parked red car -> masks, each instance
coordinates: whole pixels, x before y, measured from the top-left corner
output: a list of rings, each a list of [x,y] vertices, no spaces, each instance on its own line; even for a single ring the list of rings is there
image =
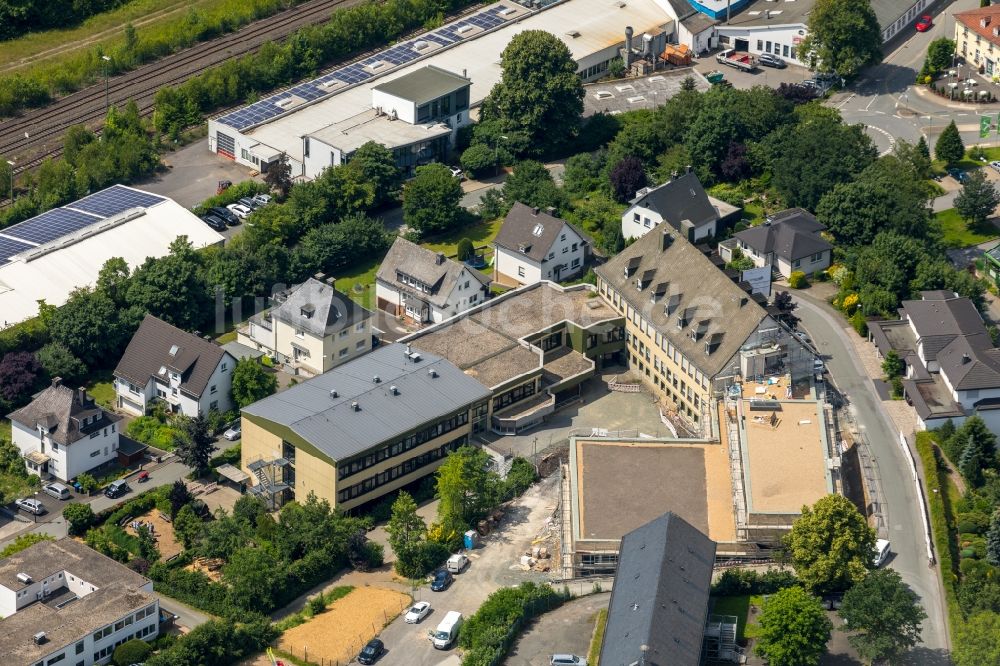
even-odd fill
[[[925,32],[929,30],[933,25],[933,21],[931,15],[924,15],[917,22],[915,27],[918,32]]]

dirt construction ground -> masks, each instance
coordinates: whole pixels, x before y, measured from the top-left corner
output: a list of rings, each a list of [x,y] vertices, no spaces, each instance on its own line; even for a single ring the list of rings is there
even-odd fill
[[[322,666],[347,664],[355,657],[362,647],[390,621],[409,605],[410,597],[397,591],[376,587],[359,587],[335,602],[324,612],[304,624],[286,631],[279,640],[278,649],[294,656]]]
[[[132,522],[144,523],[152,526],[157,548],[160,553],[162,560],[166,560],[182,552],[182,545],[176,541],[173,527],[171,523],[163,518],[157,509],[153,509],[135,520],[125,525],[125,531],[133,535],[137,534]]]

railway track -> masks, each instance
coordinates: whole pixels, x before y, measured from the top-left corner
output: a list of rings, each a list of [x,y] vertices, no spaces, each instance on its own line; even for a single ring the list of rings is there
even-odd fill
[[[254,22],[235,32],[211,41],[200,43],[108,80],[107,97],[110,104],[121,104],[134,99],[143,115],[152,111],[155,94],[161,88],[183,82],[204,70],[231,58],[239,57],[256,50],[265,43],[284,38],[299,28],[326,21],[334,9],[360,4],[366,0],[313,0],[270,17]],[[105,115],[105,85],[101,82],[57,100],[48,106],[30,111],[20,116],[0,122],[0,155],[16,159],[16,173],[32,168],[46,158],[61,153],[63,135],[69,126],[83,124],[92,127],[99,126]]]

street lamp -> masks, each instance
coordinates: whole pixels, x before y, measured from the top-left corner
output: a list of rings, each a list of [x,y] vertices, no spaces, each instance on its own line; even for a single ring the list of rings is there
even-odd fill
[[[14,199],[14,172],[15,162],[11,160],[7,160],[7,164],[9,165],[10,169],[10,200],[13,205]]]
[[[104,64],[104,73],[106,88],[106,115],[109,109],[109,77],[108,64],[112,59],[106,55],[102,55],[101,58]]]

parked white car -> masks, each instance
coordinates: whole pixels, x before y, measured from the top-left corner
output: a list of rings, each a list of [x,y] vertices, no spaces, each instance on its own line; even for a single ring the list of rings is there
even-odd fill
[[[35,515],[42,515],[46,510],[43,504],[39,500],[28,498],[26,499],[20,498],[15,500],[15,504],[19,509]]]
[[[1000,161],[992,161],[988,164],[991,164],[989,165],[995,169],[995,170],[1000,171]]]
[[[425,617],[428,615],[431,609],[431,604],[426,601],[421,601],[414,604],[407,612],[404,618],[405,622],[413,624],[418,623]]]
[[[229,427],[224,433],[223,436],[226,440],[231,441],[235,441],[241,438],[241,423],[237,422]]]
[[[233,203],[225,207],[229,210],[240,219],[244,219],[253,211],[248,207],[238,203]]]
[[[258,203],[262,206],[271,203],[272,199],[271,195],[265,194],[257,194],[251,199]]]

